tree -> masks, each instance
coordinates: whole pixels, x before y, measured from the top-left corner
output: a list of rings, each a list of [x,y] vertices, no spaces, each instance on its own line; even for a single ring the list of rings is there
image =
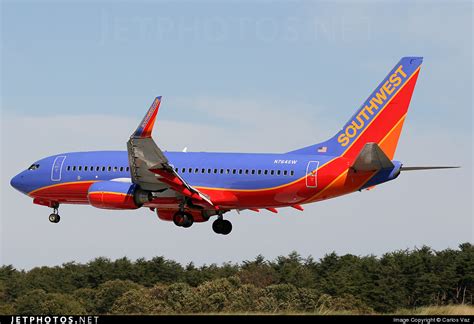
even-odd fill
[[[104,283],[99,286],[96,293],[96,309],[99,314],[104,314],[108,313],[110,309],[118,298],[122,296],[126,292],[133,289],[138,289],[142,288],[142,286],[127,280],[128,281],[118,280],[112,280]]]
[[[260,299],[263,295],[263,290],[250,284],[244,284],[234,291],[231,296],[228,302],[226,310],[230,312],[244,313],[255,312],[259,311],[258,303],[256,301]]]
[[[134,262],[126,258],[111,261],[106,258],[98,258],[86,264],[67,263],[54,267],[38,267],[27,271],[17,270],[11,265],[0,267],[0,314],[18,313],[22,314],[79,313],[99,314],[112,313],[180,314],[210,312],[263,312],[267,313],[296,312],[347,312],[366,313],[374,310],[378,312],[393,312],[397,309],[450,304],[472,304],[474,292],[474,246],[469,243],[464,243],[454,250],[448,249],[437,252],[426,246],[413,250],[404,250],[388,253],[380,257],[330,254],[317,261],[309,257],[305,259],[295,252],[268,262],[261,254],[251,261],[245,261],[241,265],[229,263],[205,265],[198,267],[191,263],[184,268],[179,264],[163,257],[156,257],[150,260],[140,259]]]
[[[197,294],[198,298],[201,302],[201,307],[203,312],[209,313],[214,313],[223,311],[228,308],[233,298],[233,295],[238,288],[240,288],[241,283],[238,277],[232,277],[228,278],[215,279],[215,280],[206,282],[197,287]]]
[[[456,272],[459,279],[456,289],[456,301],[463,304],[468,302],[472,304],[473,303],[474,285],[474,246],[469,243],[464,243],[459,246],[461,251],[456,259]]]
[[[15,311],[21,315],[49,315],[53,314],[76,315],[86,314],[86,311],[83,306],[70,295],[55,293],[47,293],[39,288],[28,292],[27,294],[18,298],[15,304]]]
[[[125,315],[146,315],[164,313],[162,312],[166,309],[162,307],[161,311],[158,311],[158,305],[164,306],[164,304],[156,303],[152,297],[150,296],[149,289],[141,288],[143,289],[136,289],[130,290],[126,292],[116,300],[110,310],[110,314]]]
[[[17,298],[25,293],[26,293],[27,289],[24,281],[25,273],[17,270],[11,265],[9,265],[0,267],[0,281],[3,285],[2,289],[5,302],[13,302]]]
[[[276,270],[266,261],[262,255],[258,255],[254,261],[244,261],[240,271],[238,272],[238,276],[243,284],[249,284],[262,288],[277,283],[278,279]]]
[[[187,314],[199,312],[201,308],[200,303],[201,301],[194,289],[188,285],[184,283],[175,283],[166,288],[166,292],[164,298],[166,304],[174,313],[181,314]]]
[[[296,287],[290,284],[279,284],[275,285],[272,285],[264,289],[266,296],[275,301],[274,307],[275,311],[281,312],[284,311],[289,311],[297,309],[299,304],[298,299],[298,292]]]
[[[85,309],[88,314],[95,314],[99,312],[97,308],[96,291],[95,289],[89,288],[80,288],[82,289],[78,289],[72,293],[72,295]]]
[[[274,268],[277,274],[278,282],[282,284],[290,284],[296,287],[310,287],[313,283],[312,279],[312,275],[310,271],[307,267],[302,264],[303,260],[297,252],[294,251],[287,256],[289,257],[278,257],[275,263],[272,263],[272,267]]]

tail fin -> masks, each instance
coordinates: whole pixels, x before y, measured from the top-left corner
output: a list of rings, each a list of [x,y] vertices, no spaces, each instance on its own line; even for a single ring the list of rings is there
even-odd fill
[[[339,156],[343,155],[351,159],[355,159],[366,143],[376,143],[390,160],[393,159],[415,85],[423,57],[403,57],[396,65],[362,105],[359,109],[336,135],[327,141],[290,152],[297,154],[325,154],[333,156]]]

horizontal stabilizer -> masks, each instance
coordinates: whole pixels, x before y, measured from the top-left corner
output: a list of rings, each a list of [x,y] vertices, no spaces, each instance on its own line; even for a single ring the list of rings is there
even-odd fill
[[[413,171],[426,170],[445,169],[449,169],[460,168],[460,166],[436,166],[418,167],[406,167],[402,166],[401,171]]]
[[[376,143],[366,143],[355,160],[351,168],[356,171],[377,171],[383,169],[393,168],[395,166],[392,162],[382,150]]]

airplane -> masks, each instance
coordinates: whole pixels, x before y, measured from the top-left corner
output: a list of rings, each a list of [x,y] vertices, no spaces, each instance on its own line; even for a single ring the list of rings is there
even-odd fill
[[[246,210],[257,212],[263,209],[277,214],[279,208],[290,207],[303,212],[302,205],[320,201],[368,189],[397,178],[402,171],[454,168],[449,166],[429,167],[406,167],[399,161],[393,159],[422,62],[423,57],[403,57],[395,66],[336,135],[326,141],[284,153],[271,154],[186,152],[168,152],[161,149],[152,138],[152,132],[162,98],[156,97],[144,118],[128,141],[126,151],[105,151],[62,153],[39,160],[13,178],[10,185],[32,198],[34,203],[54,209],[48,220],[55,224],[61,220],[57,210],[61,204],[83,204],[104,209],[120,210],[146,207],[157,213],[159,219],[172,222],[179,227],[188,228],[195,223],[206,222],[212,217],[217,216],[212,225],[214,233],[226,235],[232,231],[232,223],[222,216],[233,209],[239,212]]]

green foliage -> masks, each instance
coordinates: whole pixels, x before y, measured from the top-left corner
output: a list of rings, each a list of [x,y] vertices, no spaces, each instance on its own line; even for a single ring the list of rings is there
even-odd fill
[[[318,306],[318,312],[324,314],[337,313],[360,314],[371,314],[375,313],[373,309],[365,304],[364,302],[357,298],[348,294],[344,294],[339,297],[335,297],[327,295],[322,295],[317,302]]]
[[[242,283],[254,285],[255,287],[259,287],[263,288],[278,282],[277,274],[275,270],[269,262],[266,262],[263,256],[259,255],[254,261],[244,261],[240,271],[239,270],[238,275]]]
[[[0,306],[0,315],[13,315],[17,313],[13,304],[5,303],[1,303]]]
[[[165,305],[172,309],[174,313],[181,314],[186,314],[198,312],[200,311],[200,302],[197,294],[195,290],[187,284],[183,283],[176,283],[169,286],[166,290],[164,296]]]
[[[155,304],[154,300],[151,296],[149,290],[144,288],[142,289],[136,289],[130,290],[126,292],[121,296],[117,298],[110,311],[111,314],[122,315],[124,314],[129,315],[137,315],[142,314],[147,315],[154,314],[154,312],[163,313],[165,309],[157,309],[158,305]]]
[[[44,315],[53,314],[76,315],[86,314],[86,312],[83,306],[70,295],[55,293],[47,293],[43,290],[39,289],[35,289],[30,291],[23,296],[19,297],[16,302],[16,312],[23,315]]]
[[[118,298],[128,291],[134,289],[138,289],[142,288],[142,286],[133,282],[120,280],[116,280],[108,281],[101,285],[97,288],[95,296],[96,312],[100,314],[104,314],[108,313],[110,309]]]
[[[150,260],[140,259],[134,262],[124,258],[113,261],[106,258],[98,258],[86,264],[66,263],[58,267],[40,267],[21,272],[10,266],[0,266],[0,314],[126,314],[249,313],[285,313],[344,314],[348,313],[365,314],[393,312],[399,309],[412,309],[434,305],[472,305],[474,297],[474,246],[465,242],[456,250],[434,251],[426,246],[413,250],[404,250],[388,253],[380,257],[329,254],[316,261],[310,257],[305,259],[295,252],[268,262],[261,254],[251,261],[245,261],[240,265],[228,263],[218,266],[214,264],[197,267],[192,263],[184,267],[177,263],[158,256]]]
[[[82,304],[88,314],[97,313],[98,311],[97,312],[96,290],[91,288],[82,288],[74,291],[72,294],[73,297]]]
[[[276,263],[272,263],[272,266],[276,272],[276,274],[279,283],[284,283],[291,284],[297,287],[311,287],[313,283],[312,279],[312,275],[310,271],[304,262],[305,262],[297,252],[293,252],[287,257],[281,256],[277,258]]]

